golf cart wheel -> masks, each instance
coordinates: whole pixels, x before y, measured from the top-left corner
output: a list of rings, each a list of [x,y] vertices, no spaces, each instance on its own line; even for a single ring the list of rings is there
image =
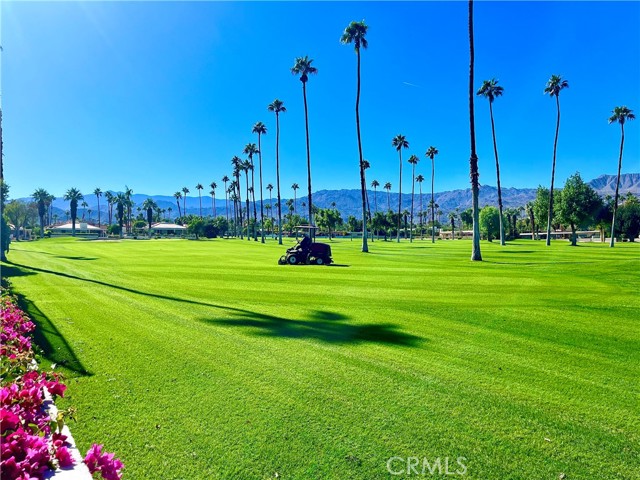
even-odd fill
[[[285,265],[286,263],[286,256],[284,255],[279,258],[278,263],[280,265]]]
[[[321,257],[317,257],[315,260],[315,264],[318,265],[324,265],[325,263],[324,259]]]
[[[294,255],[292,255],[288,257],[287,260],[290,265],[294,265],[298,263],[298,260],[296,256]]]

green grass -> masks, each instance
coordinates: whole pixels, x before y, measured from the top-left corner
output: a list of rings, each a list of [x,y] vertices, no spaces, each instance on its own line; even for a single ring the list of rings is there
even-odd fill
[[[96,440],[124,459],[128,479],[208,478],[281,479],[370,479],[390,477],[385,465],[389,457],[449,458],[466,457],[467,479],[557,479],[562,472],[569,479],[639,478],[640,408],[639,245],[619,244],[614,250],[600,244],[582,244],[574,249],[563,242],[546,248],[542,242],[520,241],[504,246],[482,242],[484,263],[470,263],[470,242],[372,243],[370,255],[360,254],[357,241],[333,241],[333,257],[342,267],[277,266],[283,248],[270,240],[267,245],[239,240],[185,241],[160,240],[108,242],[57,239],[15,244],[3,269],[42,330],[39,339],[48,360],[66,365],[69,388],[64,404],[77,406],[79,421],[71,427],[82,451]]]

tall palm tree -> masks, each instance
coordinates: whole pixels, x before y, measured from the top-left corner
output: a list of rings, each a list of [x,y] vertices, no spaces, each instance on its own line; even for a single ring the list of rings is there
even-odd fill
[[[393,138],[391,145],[395,147],[399,154],[400,173],[399,174],[399,189],[398,212],[397,241],[399,244],[400,240],[401,218],[402,192],[402,149],[405,149],[409,147],[409,143],[406,139],[404,135],[400,134]]]
[[[470,177],[472,188],[473,235],[471,261],[482,261],[480,246],[479,211],[479,183],[478,158],[476,153],[475,130],[474,105],[474,46],[473,23],[473,0],[469,0],[468,5],[468,28],[470,53],[469,76],[469,91],[468,89],[469,101],[470,135]]]
[[[282,223],[281,200],[280,180],[279,169],[279,114],[286,112],[286,108],[281,100],[275,99],[272,103],[267,106],[268,110],[275,113],[276,117],[276,174],[277,196],[278,224],[279,233],[278,236],[278,243],[282,246]]]
[[[216,200],[215,200],[217,184],[215,182],[211,182],[210,187],[211,188],[210,192],[209,192],[212,197],[212,216],[215,220],[216,216]]]
[[[82,219],[83,221],[85,218],[86,208],[88,207],[88,203],[87,202],[83,200],[81,204],[82,208],[83,208]]]
[[[115,199],[115,197],[112,192],[108,191],[104,193],[105,198],[107,202],[108,210],[108,222],[110,226],[112,223],[112,218],[113,206]]]
[[[310,157],[309,135],[308,120],[308,113],[306,93],[306,82],[307,84],[309,74],[317,74],[317,68],[312,66],[313,59],[310,59],[308,56],[296,58],[294,65],[291,69],[292,74],[296,75],[300,75],[300,80],[302,84],[303,95],[305,115],[306,147],[307,155],[308,185],[308,201],[309,221],[310,225],[313,225],[313,219],[312,215],[313,211],[312,200],[311,172]]]
[[[100,197],[102,196],[102,192],[100,188],[98,187],[94,190],[93,194],[96,196],[98,204],[97,210],[98,212],[98,226],[101,227],[101,223],[100,206]]]
[[[425,179],[423,175],[420,174],[415,177],[415,181],[418,183],[419,187],[420,209],[419,222],[420,220],[420,236],[422,240],[423,238],[423,224],[424,216],[423,205],[422,184]]]
[[[159,207],[154,200],[150,198],[146,198],[141,207],[146,211],[148,227],[149,228],[148,235],[151,236],[151,231],[153,220],[153,211]]]
[[[253,227],[253,232],[254,240],[257,241],[257,233],[256,229],[257,219],[257,213],[255,197],[254,166],[253,159],[253,155],[258,154],[259,151],[256,145],[252,143],[246,145],[243,152],[249,157],[249,161],[251,166],[251,182],[253,205],[254,220]],[[247,219],[249,216],[249,211],[247,214]]]
[[[452,240],[456,239],[455,238],[455,221],[457,216],[455,212],[454,211],[450,211],[452,212],[449,212],[448,217],[450,221],[452,232]]]
[[[272,212],[273,202],[272,201],[272,191],[274,187],[273,186],[271,183],[269,183],[266,188],[269,192],[270,197],[269,210],[271,212]],[[271,220],[273,224],[273,218],[272,213],[271,214]]]
[[[233,168],[233,175],[236,180],[232,184],[235,188],[235,194],[237,198],[236,202],[240,207],[236,207],[240,229],[240,238],[243,239],[243,227],[242,206],[241,189],[240,178],[240,173],[243,169],[243,162],[238,156],[234,156],[231,161]]]
[[[432,238],[432,243],[435,243],[435,230],[434,199],[434,187],[435,165],[435,156],[440,153],[434,146],[430,146],[424,155],[431,159],[432,167],[431,197],[431,218],[432,226],[431,224]]]
[[[246,200],[246,209],[247,231],[247,239],[249,242],[250,238],[249,232],[250,216],[250,195],[252,187],[249,186],[249,171],[253,171],[253,165],[248,159],[242,163],[242,168],[245,172],[246,184],[246,193],[247,191]],[[255,229],[255,223],[254,226]]]
[[[252,133],[256,133],[258,136],[258,143],[259,165],[259,186],[260,190],[261,214],[261,243],[265,243],[265,238],[263,225],[264,223],[264,213],[263,196],[262,163],[261,134],[267,134],[267,129],[265,125],[261,122],[257,122],[252,129]]]
[[[297,214],[297,189],[299,189],[300,188],[298,184],[297,183],[293,183],[291,187],[293,189],[294,193],[294,214]]]
[[[556,158],[557,144],[560,121],[560,114],[559,95],[561,90],[569,87],[568,82],[558,75],[552,75],[545,88],[544,93],[556,98],[557,112],[557,119],[554,143],[551,183],[549,194],[549,202],[548,217],[547,232],[546,245],[550,247],[551,233],[551,225],[553,217],[553,206],[554,184]]]
[[[123,234],[125,217],[125,209],[129,202],[126,194],[121,192],[117,194],[115,198],[117,219],[119,227],[119,234],[120,238],[123,238]]]
[[[357,135],[359,154],[359,165],[361,184],[362,208],[363,225],[362,246],[362,252],[368,252],[367,237],[367,227],[366,214],[367,196],[364,163],[361,139],[360,124],[359,108],[361,85],[361,71],[360,67],[361,59],[360,52],[361,48],[367,49],[368,45],[366,35],[368,27],[364,21],[358,22],[352,21],[345,29],[341,37],[341,43],[346,45],[353,43],[355,48],[355,52],[357,57],[357,86],[355,110]]]
[[[168,206],[166,210],[167,210],[168,216],[169,221],[171,221],[172,217],[171,219],[171,214],[173,210],[172,207]]]
[[[410,242],[412,242],[413,238],[414,211],[414,202],[415,180],[415,168],[419,161],[419,158],[415,155],[411,155],[408,161],[412,166],[412,189],[411,198],[410,221]]]
[[[41,238],[44,238],[44,229],[46,209],[46,203],[50,195],[46,190],[42,188],[37,188],[32,195],[32,196],[37,205],[40,224],[40,232]]]
[[[391,182],[386,182],[383,188],[387,191],[388,209],[388,211],[391,211],[390,200],[390,191],[392,187],[392,186]]]
[[[618,158],[618,176],[616,180],[616,193],[613,199],[613,218],[611,221],[611,241],[608,245],[613,248],[614,240],[616,233],[616,215],[618,212],[618,191],[620,187],[620,171],[622,168],[622,150],[624,147],[624,123],[628,120],[635,120],[636,117],[630,109],[624,106],[620,107],[615,107],[611,113],[614,114],[609,117],[609,124],[616,122],[620,123],[620,130],[621,134],[620,139],[620,155]]]
[[[182,199],[182,192],[180,191],[176,191],[173,196],[176,200],[178,209],[178,217],[181,218],[182,216],[180,205],[180,199]]]
[[[499,213],[500,243],[503,247],[505,244],[505,240],[503,220],[503,207],[501,191],[500,171],[497,146],[492,105],[495,98],[503,95],[503,87],[498,85],[498,80],[494,79],[488,80],[484,80],[481,88],[477,91],[476,95],[483,96],[488,99],[489,103],[494,153],[496,164],[497,186]]]
[[[72,222],[72,236],[75,236],[78,201],[85,199],[82,194],[77,188],[71,188],[64,194],[63,199],[70,202],[70,214]]]
[[[226,175],[224,175],[222,179],[220,180],[222,180],[224,184],[225,198],[225,209],[226,219],[228,223],[229,221],[229,215],[228,198],[228,194],[227,183],[231,179]]]
[[[190,190],[186,186],[182,188],[183,196],[183,215],[186,216],[186,202],[188,193],[190,193]]]
[[[202,205],[201,192],[203,188],[204,188],[202,184],[198,183],[195,188],[198,190],[199,198],[199,204],[200,214],[200,218],[202,218]]]
[[[132,220],[132,212],[133,202],[132,200],[133,190],[126,185],[125,186],[125,190],[124,194],[126,199],[127,221],[127,228],[129,233],[131,232]]]
[[[374,179],[371,184],[371,186],[374,190],[374,212],[377,213],[377,187],[381,186],[380,185],[380,183],[376,180]]]

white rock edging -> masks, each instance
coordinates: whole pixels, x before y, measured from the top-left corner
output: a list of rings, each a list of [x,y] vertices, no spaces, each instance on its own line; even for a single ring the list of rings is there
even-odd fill
[[[44,479],[65,480],[92,480],[93,478],[87,466],[83,461],[83,457],[77,448],[75,442],[67,425],[65,424],[62,429],[61,433],[67,437],[66,441],[69,452],[74,461],[74,466],[64,469],[58,468],[55,470],[48,470],[43,477]],[[48,391],[44,388],[45,394],[44,406],[48,413],[51,419],[55,420],[58,414],[58,410],[51,396]]]

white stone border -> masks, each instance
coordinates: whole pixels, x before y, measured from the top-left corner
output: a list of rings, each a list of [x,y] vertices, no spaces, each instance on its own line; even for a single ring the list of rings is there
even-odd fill
[[[61,433],[67,437],[66,441],[69,452],[74,461],[74,466],[62,469],[58,468],[55,470],[48,470],[43,477],[44,479],[65,480],[92,480],[93,478],[87,466],[83,461],[83,457],[78,449],[67,425],[65,424],[62,429]],[[48,390],[44,388],[45,398],[43,405],[52,420],[56,419],[58,414],[58,410]]]

